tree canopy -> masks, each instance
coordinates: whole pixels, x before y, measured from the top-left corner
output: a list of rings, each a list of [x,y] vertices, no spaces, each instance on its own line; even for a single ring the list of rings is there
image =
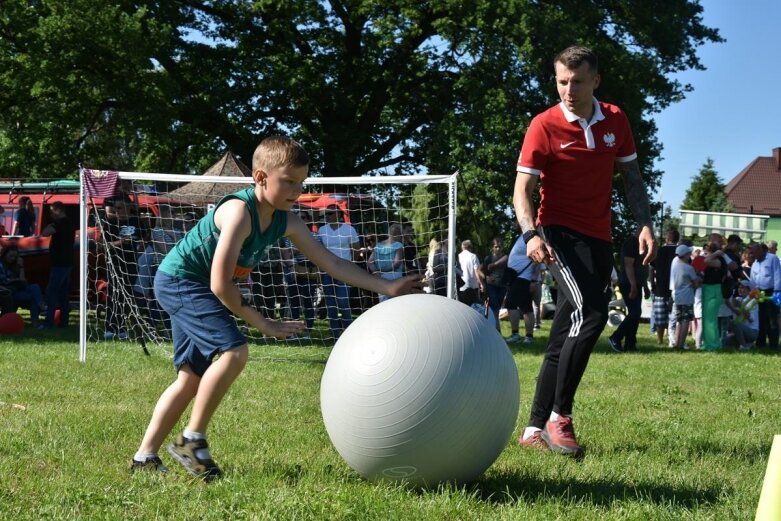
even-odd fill
[[[674,72],[702,68],[695,50],[705,43],[722,41],[717,31],[702,24],[702,8],[697,0],[557,0],[543,3],[536,0],[328,0],[215,0],[211,1],[5,0],[0,15],[0,174],[4,177],[60,177],[74,173],[78,163],[105,168],[198,174],[228,148],[247,163],[261,137],[280,132],[300,139],[313,157],[312,174],[325,176],[423,172],[460,174],[459,221],[471,225],[464,233],[480,243],[511,226],[510,213],[514,166],[524,131],[532,116],[558,101],[553,80],[552,58],[563,48],[575,43],[592,47],[599,56],[603,82],[596,96],[621,106],[630,117],[649,193],[659,186],[661,173],[651,168],[660,151],[652,114],[683,98],[690,88],[673,78]],[[617,182],[616,233],[628,227],[630,217]]]
[[[681,209],[714,212],[729,212],[734,210],[733,206],[729,202],[726,196],[725,190],[725,186],[714,167],[714,162],[711,158],[707,158],[697,175],[693,176],[691,185],[687,190],[683,201],[681,205]]]

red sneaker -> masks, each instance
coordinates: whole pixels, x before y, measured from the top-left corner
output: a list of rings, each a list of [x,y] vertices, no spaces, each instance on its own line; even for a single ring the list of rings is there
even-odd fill
[[[582,457],[584,453],[583,448],[577,443],[571,417],[560,415],[556,422],[550,421],[546,422],[545,428],[541,433],[541,438],[545,441],[552,451],[577,458]]]
[[[528,439],[524,440],[523,433],[519,436],[518,441],[519,446],[526,448],[541,450],[548,450],[548,446],[542,438],[541,435],[541,431],[535,431]]]

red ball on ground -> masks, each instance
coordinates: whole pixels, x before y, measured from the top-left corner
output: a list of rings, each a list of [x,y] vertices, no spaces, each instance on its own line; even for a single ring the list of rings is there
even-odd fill
[[[13,335],[22,333],[24,330],[24,321],[20,315],[12,312],[0,316],[0,334],[7,335]]]

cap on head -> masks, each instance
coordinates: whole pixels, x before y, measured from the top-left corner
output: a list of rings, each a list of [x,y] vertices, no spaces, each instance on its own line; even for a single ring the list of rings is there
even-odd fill
[[[679,244],[676,248],[675,252],[677,257],[682,257],[688,255],[690,255],[693,250],[694,249],[690,246],[683,244]]]

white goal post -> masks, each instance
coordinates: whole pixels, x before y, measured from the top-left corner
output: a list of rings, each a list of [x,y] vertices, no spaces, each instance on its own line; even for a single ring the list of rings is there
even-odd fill
[[[81,210],[79,243],[80,257],[80,361],[86,361],[88,343],[103,341],[137,341],[147,354],[149,345],[171,355],[169,318],[156,302],[150,283],[166,251],[201,217],[210,211],[223,196],[254,185],[251,177],[202,176],[130,172],[111,172],[82,169],[80,197]],[[386,278],[391,277],[372,254],[373,248],[393,231],[401,230],[406,273],[419,273],[431,282],[430,290],[455,298],[457,173],[446,175],[308,178],[295,209],[315,233],[328,225],[326,215],[335,210],[340,223],[350,224],[358,235],[360,248],[354,252],[354,262]],[[295,345],[330,345],[351,319],[378,302],[378,296],[356,288],[344,287],[320,271],[284,239],[268,251],[266,260],[238,285],[244,297],[269,318],[305,320],[306,333],[286,341],[273,340],[237,320],[251,345],[284,342]],[[119,188],[114,195],[90,193],[86,177],[98,173],[115,175]],[[402,268],[393,268],[394,276]]]

